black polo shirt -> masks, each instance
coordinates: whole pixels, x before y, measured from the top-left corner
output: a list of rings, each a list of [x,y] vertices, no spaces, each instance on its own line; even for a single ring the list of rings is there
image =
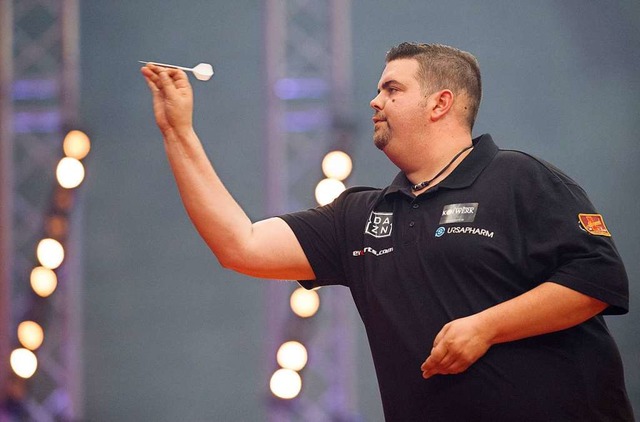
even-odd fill
[[[438,375],[424,381],[419,368],[429,354],[436,335],[447,322],[476,313],[528,291],[546,281],[552,281],[609,303],[604,313],[621,314],[628,311],[628,283],[626,273],[604,221],[577,183],[549,164],[519,151],[498,150],[489,134],[474,139],[474,149],[445,180],[415,198],[410,183],[401,172],[387,189],[355,188],[346,191],[330,205],[282,216],[294,231],[318,279],[301,283],[307,288],[341,283],[349,288],[366,329],[377,374],[386,419],[390,421],[569,421],[634,420],[625,389],[620,355],[601,315],[565,331],[492,346],[489,351],[466,371],[457,375]]]

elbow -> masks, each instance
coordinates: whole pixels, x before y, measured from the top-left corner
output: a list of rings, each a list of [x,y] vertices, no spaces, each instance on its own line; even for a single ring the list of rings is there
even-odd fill
[[[215,255],[217,259],[220,266],[225,269],[234,270],[234,267],[231,261],[227,259],[224,259],[216,255]]]
[[[243,254],[243,249],[242,244],[238,242],[236,238],[232,237],[228,237],[224,239],[209,238],[200,233],[202,237],[209,249],[216,258],[220,266],[226,269],[237,271],[240,265],[241,258]]]
[[[237,259],[234,258],[234,254],[230,254],[226,253],[225,254],[217,253],[213,249],[212,251],[217,259],[220,266],[226,269],[237,271],[240,267]]]
[[[209,248],[217,259],[220,266],[226,269],[239,273],[251,276],[254,276],[262,261],[261,256],[253,251],[250,246],[250,242],[242,242],[236,237],[226,239],[222,242],[218,241],[214,242],[206,242]]]
[[[223,268],[229,270],[242,274],[248,275],[250,274],[245,267],[241,265],[234,261],[226,261],[228,260],[223,261],[219,259],[218,260],[218,261]]]
[[[249,274],[249,270],[247,266],[247,260],[243,258],[243,254],[237,251],[217,251],[212,248],[211,249],[216,257],[220,266],[226,269],[236,272],[244,274]]]

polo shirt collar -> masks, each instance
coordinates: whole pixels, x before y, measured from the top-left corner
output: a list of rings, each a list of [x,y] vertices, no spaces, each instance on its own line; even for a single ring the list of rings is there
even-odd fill
[[[467,157],[443,180],[430,191],[441,188],[456,189],[460,189],[470,186],[484,169],[492,160],[497,152],[498,148],[489,134],[484,134],[472,140],[474,147]],[[412,195],[411,188],[413,185],[407,178],[402,171],[395,178],[384,194],[386,196],[393,193],[402,192]]]

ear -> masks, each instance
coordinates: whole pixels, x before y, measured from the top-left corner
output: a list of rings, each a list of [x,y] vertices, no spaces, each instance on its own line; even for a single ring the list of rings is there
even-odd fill
[[[432,94],[432,97],[430,111],[430,119],[435,122],[441,119],[448,114],[448,112],[452,109],[454,101],[454,95],[450,89],[445,89]]]

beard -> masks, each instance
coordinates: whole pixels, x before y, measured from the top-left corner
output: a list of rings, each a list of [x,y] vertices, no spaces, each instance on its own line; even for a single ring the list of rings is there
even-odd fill
[[[373,139],[374,144],[379,150],[383,150],[388,144],[390,140],[390,134],[388,126],[375,129],[374,128]]]

